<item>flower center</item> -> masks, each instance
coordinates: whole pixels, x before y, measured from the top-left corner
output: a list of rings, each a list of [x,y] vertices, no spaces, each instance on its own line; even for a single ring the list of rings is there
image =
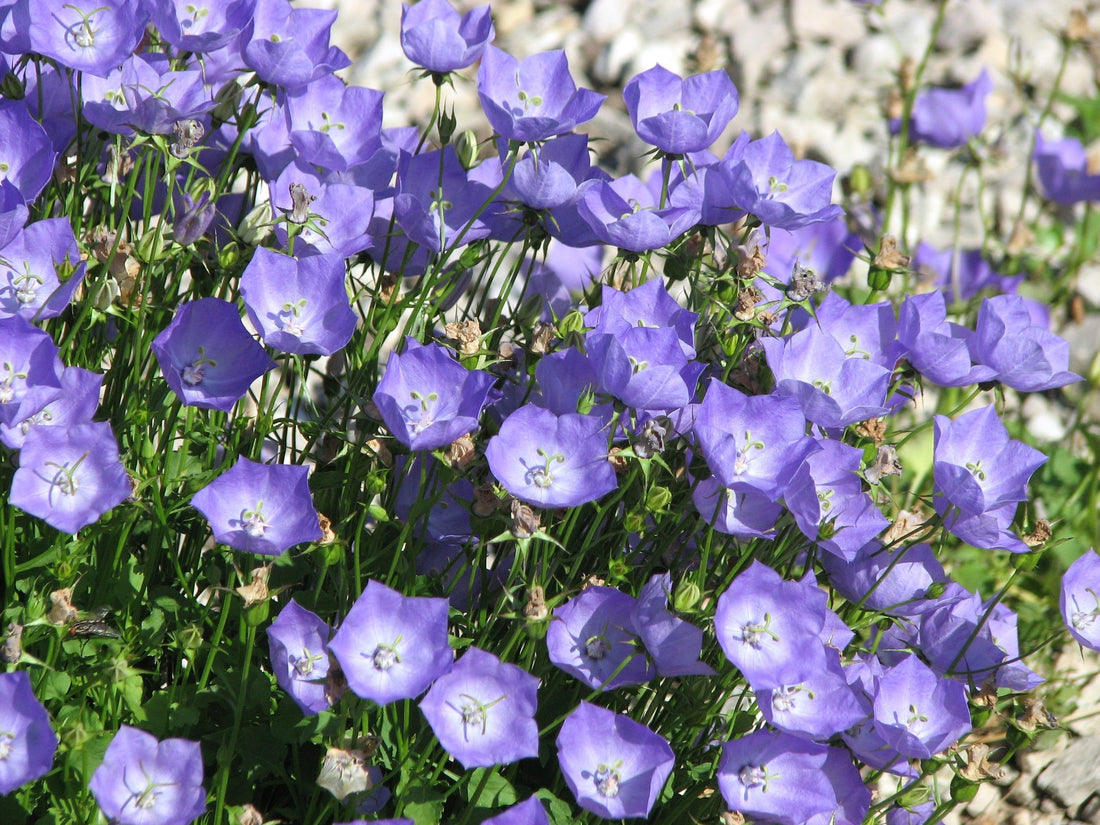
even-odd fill
[[[411,391],[410,396],[415,403],[405,408],[406,422],[411,434],[416,435],[430,427],[434,422],[434,409],[439,399],[438,393],[432,392],[425,394],[415,391]]]
[[[595,660],[601,660],[611,652],[612,646],[608,639],[602,634],[598,634],[590,637],[585,644],[585,652],[588,657]]]
[[[759,440],[753,440],[750,432],[745,430],[745,445],[740,449],[736,455],[734,463],[734,475],[744,475],[748,470],[750,459],[750,451],[754,449],[759,450],[763,450],[765,446],[764,442]]]
[[[197,349],[198,357],[184,367],[181,372],[181,376],[184,382],[191,386],[196,386],[204,382],[206,366],[216,367],[218,362],[205,356],[205,347],[200,345]]]
[[[750,788],[762,787],[766,790],[768,778],[764,767],[750,764],[742,767],[738,773],[738,777],[743,786]]]
[[[55,489],[64,496],[75,496],[80,486],[76,473],[80,465],[90,453],[86,452],[71,465],[48,461],[44,465],[54,469],[52,477],[46,479],[50,485],[50,496]]]
[[[542,457],[544,461],[544,465],[540,467],[536,467],[528,471],[527,475],[535,486],[544,489],[551,487],[554,482],[554,478],[550,468],[553,463],[564,463],[565,459],[564,455],[560,454],[551,455],[541,448],[537,448],[538,455]]]
[[[291,663],[298,675],[304,677],[308,676],[314,671],[314,663],[322,658],[322,654],[311,654],[308,648],[303,648],[302,656],[298,657],[291,657]]]
[[[301,322],[303,313],[308,303],[306,298],[300,298],[297,302],[285,302],[280,311],[280,321],[282,325],[282,330],[287,333],[296,337],[301,337],[304,333],[304,327]]]
[[[262,510],[264,502],[260,499],[252,510],[242,510],[241,517],[242,528],[249,537],[260,538],[266,533],[264,532],[272,525],[265,520]]]
[[[371,657],[373,667],[378,670],[385,672],[401,661],[400,657],[396,650],[396,646],[400,639],[391,646],[389,645],[380,644],[376,647]]]
[[[597,793],[606,798],[613,798],[619,795],[620,789],[621,777],[617,769],[622,765],[621,760],[612,765],[602,763],[598,766],[593,776]]]
[[[107,11],[107,7],[97,8],[86,14],[77,6],[70,4],[62,6],[75,12],[81,17],[81,22],[74,26],[70,27],[69,31],[75,44],[83,49],[95,47],[95,39],[98,29],[93,29],[91,22],[92,17],[101,11]]]
[[[482,736],[486,735],[487,728],[487,710],[505,699],[505,694],[488,703],[483,703],[471,695],[463,693],[458,696],[462,701],[460,706],[456,707],[455,705],[448,703],[450,707],[458,712],[462,721],[464,732],[464,740],[469,741],[470,726],[480,726]]]
[[[15,740],[15,734],[5,731],[0,731],[0,760],[6,760],[12,753]]]
[[[778,641],[778,635],[770,629],[770,614],[765,614],[763,622],[754,624],[750,622],[743,624],[740,629],[741,641],[746,644],[757,650],[761,649],[764,641],[769,638],[774,641]]]
[[[9,362],[4,362],[2,372],[4,376],[0,381],[0,404],[10,403],[14,399],[15,393],[14,383],[17,379],[24,381],[27,377],[27,372],[16,372],[14,366]]]
[[[32,274],[29,270],[29,264],[24,263],[26,274],[20,277],[14,278],[12,282],[15,287],[15,293],[17,301],[24,306],[31,304],[36,300],[38,288],[44,283],[43,278],[37,275]]]

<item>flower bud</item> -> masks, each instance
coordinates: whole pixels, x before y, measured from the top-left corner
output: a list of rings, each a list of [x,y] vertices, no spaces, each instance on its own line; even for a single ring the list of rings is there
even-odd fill
[[[464,169],[468,170],[474,167],[477,163],[479,148],[476,136],[472,130],[467,129],[460,132],[455,143],[455,150],[460,162]]]

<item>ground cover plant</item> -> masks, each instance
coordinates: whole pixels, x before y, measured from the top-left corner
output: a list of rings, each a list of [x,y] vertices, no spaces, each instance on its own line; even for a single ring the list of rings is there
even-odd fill
[[[915,823],[939,821],[1073,710],[1074,696],[1050,669],[1054,651],[1077,644],[1100,650],[1096,426],[1086,413],[1097,370],[1076,375],[1057,329],[1100,234],[1091,203],[1100,193],[1083,147],[1100,132],[1086,100],[1075,123],[1052,122],[1057,87],[1041,89],[1031,112],[1033,174],[1013,222],[976,249],[932,248],[910,230],[922,154],[949,153],[959,176],[981,176],[989,75],[952,90],[924,76],[925,63],[899,65],[897,97],[888,108],[891,168],[881,177],[797,157],[778,132],[717,143],[738,112],[738,90],[723,69],[682,77],[657,65],[627,81],[621,96],[638,135],[653,148],[646,177],[603,171],[597,137],[582,131],[606,100],[574,82],[562,51],[517,58],[493,46],[492,10],[424,0],[405,9],[398,37],[419,82],[434,85],[437,106],[429,123],[383,129],[384,92],[347,85],[334,74],[350,61],[328,38],[335,14],[274,0],[15,0],[0,10],[0,468],[5,672],[0,673],[0,822],[144,825],[390,822],[520,825],[646,818],[654,822]],[[1065,423],[1062,443],[1037,445],[1022,402],[1040,394]],[[493,134],[479,135],[454,119],[454,95],[477,95]],[[1061,36],[1066,56],[1097,38],[1077,16]]]

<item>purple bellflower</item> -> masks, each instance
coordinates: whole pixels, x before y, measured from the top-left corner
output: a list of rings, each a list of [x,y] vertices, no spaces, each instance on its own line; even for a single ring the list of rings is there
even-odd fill
[[[719,788],[729,808],[752,818],[784,825],[799,825],[817,814],[833,810],[836,803],[836,795],[824,767],[831,748],[787,733],[760,730],[724,744],[717,774]]]
[[[328,645],[331,629],[319,616],[299,605],[292,599],[279,613],[267,630],[272,667],[278,683],[290,696],[306,715],[313,715],[329,708],[332,704],[327,684],[330,668]]]
[[[963,682],[939,677],[915,655],[909,655],[897,664],[887,669],[879,680],[874,701],[874,723],[881,737],[904,757],[916,759],[925,759],[944,751],[972,729]]]
[[[643,588],[633,614],[633,628],[645,648],[646,653],[655,666],[658,677],[676,677],[690,675],[714,675],[714,669],[700,661],[703,637],[703,630],[673,615],[667,608],[671,587],[671,577],[669,573],[655,574]]]
[[[537,796],[532,796],[527,799],[510,807],[504,811],[483,821],[481,825],[550,825],[546,810]]]
[[[24,35],[29,41],[21,51],[33,51],[46,56],[71,69],[102,77],[122,63],[136,48],[143,34],[148,12],[141,0],[75,0],[63,3],[58,0],[16,0],[2,29],[5,40],[9,31]]]
[[[606,97],[588,89],[578,89],[570,73],[564,51],[558,50],[535,54],[521,61],[489,44],[484,50],[478,73],[478,93],[487,118],[498,135],[504,139],[524,142],[539,141],[571,131],[578,125],[593,118]]]
[[[1062,579],[1060,594],[1060,611],[1065,625],[1075,640],[1083,646],[1093,650],[1100,650],[1100,584],[1100,557],[1091,548],[1067,569]]]
[[[618,486],[614,471],[608,460],[608,443],[604,420],[598,417],[575,414],[558,415],[528,403],[509,415],[487,445],[485,455],[493,474],[513,496],[536,506],[547,508],[576,506],[597,499]]]
[[[779,730],[813,740],[826,740],[857,723],[866,715],[863,705],[846,680],[841,664],[839,651],[830,647],[826,647],[826,667],[801,682],[758,691],[756,695],[757,703],[765,720]]]
[[[930,88],[918,94],[912,110],[910,126],[910,136],[912,140],[940,148],[955,148],[966,144],[969,139],[978,135],[984,127],[986,119],[986,100],[993,87],[992,79],[984,68],[976,79],[959,89],[939,88]],[[900,121],[892,120],[890,125],[891,133],[898,134],[901,128]]]
[[[317,79],[307,86],[287,94],[285,104],[289,138],[301,161],[332,171],[343,171],[366,162],[381,148],[382,92],[358,86],[348,86],[336,76],[329,75]]]
[[[13,426],[36,413],[60,394],[63,365],[58,354],[58,349],[49,334],[37,328],[20,315],[0,319],[0,423]]]
[[[636,131],[643,140],[669,155],[681,155],[706,149],[716,141],[737,111],[739,102],[736,88],[724,69],[682,78],[658,64],[632,78],[623,89],[623,98]]]
[[[935,440],[933,466],[936,511],[944,518],[945,527],[956,536],[978,547],[1007,549],[1013,552],[1027,552],[1028,547],[1007,529],[1018,503],[1026,500],[1028,479],[1047,459],[1040,451],[1010,437],[992,405],[964,413],[952,421],[944,416],[935,416]]]
[[[269,184],[272,206],[275,211],[287,216],[287,221],[298,226],[297,241],[303,241],[323,253],[336,252],[342,257],[349,257],[369,248],[372,243],[368,228],[375,206],[371,190],[351,183],[344,183],[332,175],[321,176],[312,165],[297,159],[283,170],[275,181]],[[288,229],[285,221],[276,223],[275,234],[282,244],[288,243]]]
[[[380,705],[419,696],[438,678],[450,670],[453,664],[453,653],[448,642],[448,601],[442,598],[407,597],[371,579],[354,604],[329,644],[329,649],[340,664],[353,692]]]
[[[535,720],[538,679],[515,665],[502,663],[495,655],[470,646],[448,673],[437,678],[419,704],[442,747],[466,769],[512,763],[526,757],[538,756],[538,725]]]
[[[78,367],[64,367],[60,377],[60,389],[54,398],[27,418],[9,425],[0,423],[0,441],[13,450],[21,449],[27,435],[35,427],[55,427],[66,429],[81,423],[90,422],[99,404],[100,391],[104,376]]]
[[[653,678],[653,670],[643,651],[634,621],[637,605],[636,600],[616,589],[599,586],[590,586],[564,604],[554,609],[545,640],[551,663],[596,690],[612,690],[619,687],[644,683]]]
[[[590,330],[585,340],[588,358],[596,374],[598,390],[621,400],[626,406],[641,410],[679,410],[688,404],[695,395],[697,382],[706,365],[689,359],[684,353],[675,330],[671,328],[635,327],[613,334]]]
[[[185,405],[229,412],[237,401],[245,395],[253,381],[276,365],[245,328],[236,305],[216,298],[202,298],[181,305],[170,323],[153,341],[151,346],[169,386]]]
[[[992,611],[977,593],[973,593],[954,582],[949,582],[940,597],[934,600],[931,607],[916,617],[919,624],[916,640],[909,639],[904,646],[916,648],[924,655],[935,672],[940,675],[966,679],[975,687],[1000,674],[1000,669],[1009,655],[993,637]],[[896,654],[886,655],[886,644],[879,645],[879,657],[886,663],[892,665],[900,661],[902,656]]]
[[[0,795],[7,795],[21,786],[50,772],[59,740],[51,727],[46,709],[34,696],[29,675],[24,671],[0,672]]]
[[[478,430],[480,413],[491,400],[494,376],[479,370],[469,370],[456,361],[448,349],[437,343],[422,345],[409,336],[404,353],[393,352],[373,396],[373,400],[390,432],[400,441],[414,451],[434,449],[448,445],[462,436]]]
[[[252,20],[256,0],[229,0],[198,2],[194,0],[154,0],[150,4],[152,21],[163,39],[180,50],[204,53],[222,48],[239,35]]]
[[[130,479],[119,459],[118,445],[108,422],[88,422],[67,428],[53,427],[35,427],[27,433],[20,454],[20,465],[12,480],[10,503],[39,518],[61,531],[74,534],[129,497],[131,493]]]
[[[566,782],[580,807],[606,819],[647,818],[674,765],[675,756],[668,742],[650,729],[627,717],[582,701],[563,723],[557,739],[558,760]]]
[[[3,176],[0,180],[0,250],[4,249],[22,230],[25,225],[29,215],[25,200],[16,184]]]
[[[174,216],[172,234],[173,240],[182,246],[188,246],[199,240],[207,231],[214,219],[217,209],[220,204],[211,199],[211,192],[205,189],[196,201],[188,192],[180,191],[173,194]]]
[[[202,72],[197,69],[172,71],[162,55],[132,55],[118,69],[110,71],[103,79],[89,77],[85,84],[83,112],[90,122],[112,133],[130,136],[135,130],[148,134],[172,134],[176,123],[188,119],[202,119],[216,104],[205,84]]]
[[[210,522],[216,541],[239,550],[265,555],[278,556],[296,544],[320,540],[322,536],[318,517],[308,485],[308,468],[302,466],[258,463],[242,457],[232,467],[194,495],[190,503]]]
[[[577,413],[581,399],[590,397],[597,387],[597,377],[591,361],[577,349],[571,347],[548,354],[540,359],[536,367],[535,376],[540,396],[535,402],[558,415]],[[587,413],[601,418],[606,422],[610,422],[614,407],[609,403],[595,403]]]
[[[831,203],[832,185],[837,172],[826,164],[811,160],[795,160],[792,152],[777,131],[766,137],[748,142],[742,137],[722,162],[728,174],[729,185],[728,196],[730,202],[718,205],[735,207],[757,217],[765,226],[792,230],[817,222],[831,221],[844,214],[841,206]]]
[[[692,499],[696,509],[706,522],[722,533],[743,538],[771,538],[776,524],[783,511],[783,506],[762,493],[751,490],[734,490],[724,487],[717,478],[712,477],[700,480],[692,490]]]
[[[259,247],[241,276],[240,289],[250,319],[267,344],[284,352],[331,355],[346,346],[355,329],[356,316],[349,303],[345,285],[345,266],[343,257],[333,254],[295,258]]]
[[[110,821],[123,825],[187,825],[204,813],[206,792],[203,786],[203,762],[199,743],[179,738],[159,741],[151,734],[123,725],[108,746],[102,762],[89,781],[89,787],[102,811]]]
[[[908,295],[900,305],[897,332],[898,340],[905,348],[905,356],[910,365],[926,379],[941,386],[960,387],[993,379],[995,372],[992,368],[973,364],[968,344],[972,333],[964,327],[947,321],[944,292],[937,290],[932,292]]]
[[[865,545],[891,523],[878,509],[873,499],[863,488],[859,472],[862,451],[834,439],[818,440],[821,450],[810,455],[793,480],[784,500],[803,534],[829,553],[849,561],[855,559]]]
[[[876,541],[868,544],[854,560],[846,560],[832,554],[820,556],[832,587],[845,598],[854,603],[861,603],[868,609],[894,615],[908,615],[917,610],[933,584],[946,582],[946,573],[928,544],[883,546]]]
[[[1062,205],[1070,205],[1080,202],[1100,199],[1100,176],[1089,162],[1082,144],[1073,137],[1047,141],[1040,131],[1036,136],[1036,142],[1033,159],[1040,188],[1046,198]]]
[[[783,581],[777,573],[755,560],[718,599],[714,622],[716,635],[726,657],[739,668],[754,689],[776,688],[799,683],[825,669],[824,648],[820,636],[825,620],[824,594],[811,582]]]
[[[593,333],[619,335],[633,328],[674,328],[684,354],[690,358],[695,358],[694,327],[699,315],[684,308],[669,294],[661,278],[654,278],[628,291],[624,292],[605,285],[602,289],[600,305],[585,314],[585,326],[593,328]]]
[[[806,421],[797,399],[773,395],[747,396],[717,380],[712,380],[698,409],[693,431],[699,442],[708,465],[723,487],[739,491],[760,493],[775,501],[783,496],[792,477],[805,459],[820,448],[814,439],[805,435]]]
[[[402,4],[400,39],[402,50],[410,61],[432,73],[444,74],[469,66],[480,57],[485,47],[496,36],[488,5],[473,8],[462,15],[446,0],[421,0],[413,5]]]
[[[975,331],[969,342],[971,355],[974,361],[993,370],[997,381],[1022,392],[1033,392],[1054,389],[1083,379],[1068,369],[1069,347],[1064,339],[1044,328],[1033,323],[1024,297],[1012,295],[999,295],[985,299],[979,307]]]
[[[350,59],[339,48],[329,46],[331,27],[337,16],[336,10],[293,7],[288,0],[256,0],[251,37],[243,48],[243,55],[248,65],[265,82],[288,89],[295,89],[350,65]]]
[[[47,132],[32,116],[22,102],[0,100],[0,133],[6,137],[0,144],[0,181],[7,181],[16,187],[24,202],[30,203],[37,197],[51,177],[56,159],[56,154]]]
[[[58,316],[69,304],[86,271],[70,222],[67,218],[54,218],[35,222],[26,227],[13,241],[0,250],[0,317],[19,314],[31,322]]]
[[[659,208],[658,197],[634,175],[625,175],[612,181],[597,180],[587,187],[577,203],[578,211],[594,235],[602,242],[635,253],[663,247],[695,225],[700,217],[697,209],[675,206]]]

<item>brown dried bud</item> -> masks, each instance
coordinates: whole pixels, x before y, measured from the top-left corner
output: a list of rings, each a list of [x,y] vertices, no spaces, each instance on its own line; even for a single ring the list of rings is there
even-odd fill
[[[628,468],[628,460],[622,455],[623,449],[617,446],[611,448],[608,456],[608,460],[616,474],[623,474]]]
[[[932,180],[934,176],[927,166],[923,158],[913,150],[908,150],[898,167],[890,171],[891,178],[897,183],[906,184],[922,183]]]
[[[475,319],[465,321],[449,323],[444,327],[445,336],[458,342],[458,351],[461,356],[476,356],[481,350],[481,337],[482,333],[479,322]]]
[[[828,285],[818,277],[814,271],[802,266],[796,261],[787,292],[788,299],[795,301],[803,301],[815,294],[828,291]]]
[[[287,219],[292,223],[301,225],[306,223],[309,219],[310,212],[309,208],[311,203],[316,200],[316,196],[309,193],[304,184],[298,183],[292,183],[289,187],[292,205],[290,212]]]
[[[1085,11],[1081,9],[1071,9],[1069,19],[1064,32],[1065,38],[1070,41],[1086,41],[1094,39],[1097,34],[1091,28]]]
[[[962,777],[973,782],[989,779],[1000,780],[1005,776],[1005,770],[1002,765],[989,762],[988,757],[990,749],[989,745],[981,743],[966,746],[967,764],[958,772]]]
[[[332,528],[332,523],[330,519],[322,513],[318,512],[319,525],[322,533],[322,536],[318,543],[324,545],[330,544],[336,541],[337,537]]]
[[[739,320],[746,322],[752,321],[756,316],[756,305],[763,297],[763,293],[750,284],[745,286],[739,291],[735,308],[733,314]]]
[[[884,544],[889,545],[903,538],[910,540],[914,538],[916,533],[924,523],[925,519],[918,513],[905,510],[901,510],[892,525],[881,535],[881,540]]]
[[[134,158],[128,150],[121,150],[114,144],[107,144],[106,149],[106,160],[104,166],[104,170],[101,180],[108,185],[120,185],[126,177],[134,168]]]
[[[899,250],[896,237],[887,234],[882,240],[880,250],[876,255],[873,262],[875,266],[891,270],[904,269],[909,265],[910,257]]]
[[[746,821],[744,815],[738,811],[725,811],[721,813],[720,817],[722,825],[744,825],[745,821]]]
[[[1024,701],[1025,710],[1017,719],[1017,724],[1022,730],[1030,732],[1042,727],[1052,729],[1059,727],[1059,720],[1046,707],[1042,699],[1036,696],[1029,696]]]
[[[22,652],[21,641],[24,627],[17,623],[13,622],[8,624],[8,629],[0,655],[0,660],[7,664],[17,664],[20,660],[22,656]]]
[[[517,499],[513,499],[511,503],[512,533],[516,538],[529,538],[542,529],[538,511]]]
[[[366,762],[367,756],[365,752],[360,750],[346,750],[335,748],[328,748],[317,781],[318,785],[327,790],[336,798],[342,801],[352,794],[366,791],[373,785]]]
[[[1039,519],[1031,533],[1023,536],[1023,540],[1026,545],[1033,548],[1043,546],[1052,536],[1052,530],[1051,523],[1045,519]]]
[[[903,92],[908,92],[913,88],[916,72],[916,62],[912,57],[907,57],[902,60],[898,73],[899,79],[899,84]]]
[[[606,586],[606,579],[594,574],[586,578],[582,585],[582,590],[586,589],[591,586]]]
[[[367,441],[365,447],[374,454],[382,465],[388,468],[393,466],[393,459],[392,454],[384,442],[380,439],[375,438]],[[374,411],[377,412],[377,407]]]
[[[252,569],[250,583],[236,588],[236,592],[244,599],[246,608],[265,601],[269,598],[270,594],[268,587],[268,582],[272,567],[271,563]]]
[[[200,121],[193,119],[184,119],[174,122],[173,127],[174,141],[170,144],[169,149],[172,155],[178,159],[185,159],[189,157],[194,146],[201,140],[205,133],[205,128]]]
[[[77,619],[79,612],[71,600],[72,592],[69,587],[50,592],[49,597],[52,607],[46,617],[51,624],[58,626],[64,625]]]
[[[447,453],[447,459],[450,464],[460,470],[464,470],[473,462],[476,457],[476,450],[474,441],[471,434],[467,433],[454,441],[448,446]]]
[[[536,322],[531,340],[530,351],[535,354],[544,355],[551,351],[551,343],[557,335],[556,325],[543,321]]]
[[[238,818],[238,825],[263,825],[263,817],[257,808],[251,804],[245,804]]]
[[[389,273],[383,273],[379,280],[378,291],[378,298],[385,303],[390,303],[398,290],[400,280],[397,275]]]
[[[549,616],[549,611],[545,599],[544,587],[538,585],[534,585],[527,590],[528,600],[524,608],[523,613],[526,619],[531,622],[537,622],[545,620]]]
[[[875,460],[864,472],[865,479],[872,485],[877,485],[884,476],[895,475],[901,475],[903,471],[896,449],[892,445],[882,444],[878,448]]]
[[[900,120],[904,111],[904,97],[901,89],[896,86],[890,86],[885,104],[885,114],[888,119],[893,120]]]
[[[756,229],[745,243],[736,247],[737,257],[736,271],[738,276],[744,280],[751,281],[761,272],[766,264],[766,258],[760,240],[763,235]]]
[[[475,516],[483,518],[491,516],[497,509],[500,504],[500,500],[496,494],[494,486],[490,483],[486,482],[475,488],[474,493],[474,498],[471,509]]]
[[[866,420],[856,425],[856,433],[861,436],[872,440],[877,444],[881,444],[884,440],[887,429],[887,423],[885,418],[876,418]]]

